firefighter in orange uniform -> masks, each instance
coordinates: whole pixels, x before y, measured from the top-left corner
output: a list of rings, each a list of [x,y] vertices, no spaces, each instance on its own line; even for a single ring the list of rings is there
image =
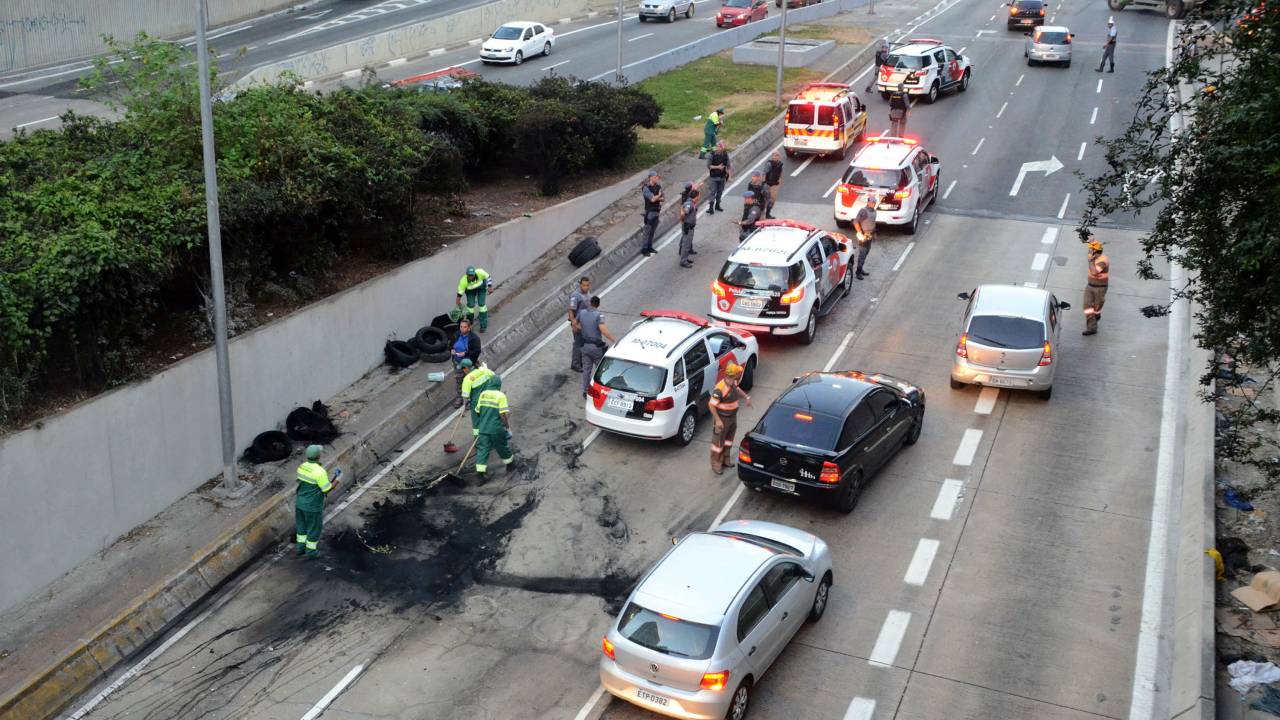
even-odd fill
[[[1084,293],[1083,308],[1087,328],[1081,335],[1090,336],[1096,334],[1108,287],[1109,277],[1109,259],[1102,251],[1102,243],[1091,237],[1088,245],[1087,286]]]
[[[709,407],[713,421],[713,436],[711,444],[711,469],[718,475],[722,474],[724,468],[733,468],[736,464],[731,460],[737,424],[737,413],[741,397],[749,405],[751,401],[749,395],[739,387],[744,368],[731,362],[725,369],[723,380],[717,383],[709,401]]]

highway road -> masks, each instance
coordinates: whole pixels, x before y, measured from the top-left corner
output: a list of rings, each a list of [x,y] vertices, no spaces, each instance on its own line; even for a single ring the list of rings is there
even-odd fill
[[[1071,231],[1082,207],[1078,177],[1104,167],[1094,138],[1121,131],[1147,70],[1164,63],[1169,23],[1156,15],[1132,13],[1118,17],[1123,51],[1115,75],[1093,72],[1108,9],[1098,0],[1054,0],[1050,12],[1078,33],[1072,68],[1026,67],[1019,34],[1005,32],[999,6],[982,0],[955,0],[912,34],[937,37],[975,59],[970,91],[913,108],[909,130],[942,160],[943,191],[917,236],[886,230],[868,260],[869,277],[821,324],[813,346],[764,340],[753,396],[739,423],[748,428],[793,376],[810,369],[864,369],[900,375],[924,388],[929,402],[923,436],[874,477],[853,514],[844,515],[777,496],[746,493],[731,475],[715,477],[708,467],[709,426],[686,449],[602,434],[587,427],[562,327],[503,370],[522,467],[511,476],[424,488],[452,458],[439,451],[451,414],[363,486],[329,524],[322,562],[298,562],[283,548],[210,601],[131,678],[77,703],[89,718],[263,718],[636,719],[656,716],[602,695],[596,675],[600,638],[631,583],[666,550],[670,537],[727,519],[757,518],[798,526],[822,536],[834,550],[835,584],[825,619],[803,629],[754,689],[752,715],[757,718],[1070,720],[1159,716],[1161,698],[1144,682],[1155,637],[1142,618],[1158,606],[1162,577],[1146,563],[1159,451],[1167,325],[1141,316],[1138,308],[1168,299],[1168,287],[1134,276],[1145,218],[1117,217],[1098,232],[1113,261],[1112,285],[1099,336],[1081,338],[1085,254]],[[1015,392],[947,387],[963,304],[955,296],[982,283],[1029,283],[1050,289],[1067,303],[1053,400]],[[695,268],[679,270],[671,235],[658,252],[599,289],[610,327],[620,331],[654,305],[702,313],[709,308],[709,284],[736,243],[736,228],[719,215],[699,221]],[[834,160],[790,161],[776,214],[832,228],[831,190],[843,166]],[[1031,174],[1009,195],[1023,163],[1052,157],[1066,167],[1052,175]],[[885,103],[872,99],[873,126],[886,125]]]

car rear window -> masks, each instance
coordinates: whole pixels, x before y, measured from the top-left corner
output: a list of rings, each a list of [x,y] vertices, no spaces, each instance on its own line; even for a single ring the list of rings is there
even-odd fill
[[[1036,42],[1043,44],[1051,44],[1058,45],[1065,44],[1067,34],[1063,32],[1055,31],[1051,32],[1042,32],[1036,37]]]
[[[673,656],[696,659],[707,659],[713,654],[719,629],[714,626],[690,622],[652,611],[633,602],[628,605],[620,617],[618,627],[619,633],[631,641],[647,648]]]
[[[1018,10],[1022,11],[1024,10],[1029,11],[1033,10],[1038,11],[1041,7],[1043,3],[1039,0],[1015,0],[1013,4]]]
[[[888,57],[885,64],[895,68],[906,69],[920,69],[926,66],[925,56],[896,54],[892,52]]]
[[[809,103],[793,103],[789,105],[788,122],[794,124],[813,124],[815,117],[813,104]]]
[[[875,169],[851,166],[846,171],[843,179],[844,183],[860,187],[871,187],[887,189],[896,189],[906,185],[908,179],[904,169]]]
[[[835,444],[841,428],[839,420],[830,416],[781,404],[776,404],[770,408],[755,428],[755,432],[777,441],[791,445],[800,445],[825,450],[835,449]]]
[[[999,348],[1016,349],[1031,349],[1040,348],[1045,341],[1045,329],[1042,322],[1024,318],[988,315],[977,315],[970,320],[967,337],[970,341]]]
[[[728,261],[722,269],[720,279],[722,283],[738,288],[784,292],[791,289],[803,279],[803,268],[798,262],[789,267],[755,265]]]
[[[647,395],[658,395],[666,386],[666,369],[619,358],[607,357],[600,362],[594,381],[609,388]]]

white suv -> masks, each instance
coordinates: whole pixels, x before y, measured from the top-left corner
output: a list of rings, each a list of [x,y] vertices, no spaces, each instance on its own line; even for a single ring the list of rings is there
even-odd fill
[[[757,222],[755,231],[744,240],[726,261],[717,279],[712,283],[711,316],[729,327],[755,333],[777,335],[800,335],[805,345],[815,338],[817,318],[829,313],[838,301],[851,291],[853,273],[850,268],[851,248],[845,236],[793,220],[766,220]]]
[[[868,139],[867,144],[857,153],[842,177],[833,202],[835,221],[840,228],[849,227],[859,211],[865,206],[865,198],[869,195],[877,197],[876,220],[879,224],[902,225],[909,235],[917,231],[921,212],[937,199],[940,183],[940,159],[921,148],[916,140],[909,138],[877,137]]]
[[[592,425],[618,434],[657,440],[672,438],[682,446],[693,440],[698,416],[706,412],[711,393],[730,362],[743,366],[742,388],[751,389],[758,358],[758,343],[751,334],[714,326],[704,318],[675,310],[645,310],[640,314],[645,318],[638,322],[606,352],[596,371],[585,405],[586,421]]]
[[[966,91],[971,78],[972,64],[969,58],[960,54],[938,40],[926,38],[914,38],[892,48],[887,60],[879,69],[876,85],[885,100],[902,83],[909,95],[922,95],[929,104],[935,102],[941,92],[953,88],[961,92]]]

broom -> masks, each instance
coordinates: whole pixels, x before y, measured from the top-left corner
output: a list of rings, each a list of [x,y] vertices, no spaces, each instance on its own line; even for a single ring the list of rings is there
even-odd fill
[[[463,417],[468,413],[465,407],[459,409],[459,413],[457,418],[453,424],[449,438],[443,445],[444,452],[449,454],[456,453],[459,448],[453,441],[457,428]]]

